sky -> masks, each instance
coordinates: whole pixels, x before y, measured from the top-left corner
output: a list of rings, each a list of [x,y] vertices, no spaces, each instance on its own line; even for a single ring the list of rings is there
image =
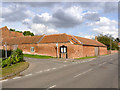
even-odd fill
[[[1,7],[0,5],[0,12],[2,12],[2,16],[0,19],[0,27],[2,27],[7,26],[10,30],[10,28],[15,29],[19,31],[30,31],[34,33],[36,35],[49,34],[53,34],[64,33],[78,36],[88,38],[93,38],[98,35],[101,34],[109,34],[116,38],[118,37],[118,3],[116,2],[3,2]]]

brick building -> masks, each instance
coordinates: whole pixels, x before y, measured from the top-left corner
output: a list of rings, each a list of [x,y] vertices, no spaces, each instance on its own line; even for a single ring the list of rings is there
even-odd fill
[[[21,34],[19,34],[15,36],[12,34],[9,37],[9,33],[11,33],[13,33],[9,31],[7,27],[4,27],[0,29],[3,33],[2,41],[2,46],[1,44],[2,49],[6,48],[4,46],[5,42],[7,45],[7,49],[11,49],[12,50],[18,48],[24,51],[23,52],[23,53],[28,54],[32,54],[45,55],[57,57],[70,58],[76,58],[90,56],[94,56],[107,54],[107,47],[103,44],[97,41],[97,38],[94,40],[89,39],[76,36],[70,35],[64,34],[66,33],[58,34],[47,35],[33,36],[24,36]],[[5,37],[3,36],[6,35],[8,34],[9,38],[5,36]],[[6,32],[8,32],[5,34],[4,33]]]
[[[118,45],[119,51],[120,49],[120,43],[119,41]]]

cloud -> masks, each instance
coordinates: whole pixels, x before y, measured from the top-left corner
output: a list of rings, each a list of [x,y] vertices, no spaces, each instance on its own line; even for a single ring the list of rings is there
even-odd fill
[[[46,26],[42,24],[32,24],[29,29],[37,35],[48,34],[53,34],[58,33],[58,31],[54,29],[49,28]]]
[[[100,19],[100,17],[98,13],[96,12],[92,12],[88,11],[86,14],[85,12],[83,18],[87,20],[94,21],[99,21]]]
[[[4,21],[9,22],[16,22],[16,21],[20,22],[26,18],[31,17],[33,16],[31,15],[35,14],[29,10],[28,10],[24,7],[22,7],[18,5],[12,6],[14,5],[10,5],[7,7],[3,7],[2,10],[2,18],[4,18]]]
[[[85,35],[84,37],[86,38],[93,39],[96,37],[93,35]]]
[[[50,8],[56,6],[58,4],[60,4],[60,2],[15,2],[12,4],[18,4],[19,5],[26,6],[26,5],[34,8],[39,7],[46,7]],[[4,3],[7,4],[11,4],[9,3]]]
[[[99,33],[103,33],[104,35],[109,34],[116,38],[118,37],[118,29],[116,27],[112,26],[113,27],[109,26],[100,26],[102,27],[94,28],[93,31],[95,31]]]
[[[0,18],[0,22],[1,24],[4,20],[4,18]]]
[[[33,23],[40,24],[44,24],[53,26],[59,28],[67,28],[74,27],[78,25],[82,24],[83,21],[82,16],[82,12],[81,14],[82,10],[80,7],[72,6],[74,7],[66,8],[68,9],[60,8],[59,8],[52,13],[54,14],[50,15],[49,13],[43,13],[39,15],[34,16],[33,19]]]
[[[93,31],[97,32],[98,33],[109,34],[116,38],[117,36],[118,38],[118,32],[117,25],[117,21],[113,20],[111,20],[108,18],[104,17],[100,17],[100,21],[96,21],[98,22],[88,24],[88,25],[93,26]]]
[[[94,26],[92,25],[101,26],[112,26],[110,25],[114,26],[117,25],[117,21],[113,20],[108,19],[110,18],[104,17],[100,17],[100,20],[96,22],[90,23],[87,24],[90,26]]]

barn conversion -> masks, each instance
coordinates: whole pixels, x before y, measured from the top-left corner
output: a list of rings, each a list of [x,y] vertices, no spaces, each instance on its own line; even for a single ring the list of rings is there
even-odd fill
[[[14,35],[10,33],[14,33],[10,31],[9,30],[6,26],[0,29],[1,38],[0,36],[1,43],[0,47],[1,49],[5,49],[4,45],[6,44],[8,50],[13,50],[18,48],[24,51],[23,52],[23,53],[28,54],[32,54],[45,55],[57,57],[64,58],[77,58],[89,56],[94,56],[107,54],[107,47],[103,44],[96,40],[93,40],[76,36],[70,35],[64,33],[60,34],[45,35],[35,36],[23,36],[22,33],[18,34],[18,33]]]

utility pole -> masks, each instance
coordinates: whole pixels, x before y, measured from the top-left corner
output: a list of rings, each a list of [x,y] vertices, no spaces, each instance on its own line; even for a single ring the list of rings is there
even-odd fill
[[[58,57],[58,42],[56,43],[57,51],[57,59]]]
[[[110,38],[110,53],[112,49],[112,47],[111,36]]]
[[[7,58],[7,44],[6,41],[4,47],[5,45],[5,58]]]

